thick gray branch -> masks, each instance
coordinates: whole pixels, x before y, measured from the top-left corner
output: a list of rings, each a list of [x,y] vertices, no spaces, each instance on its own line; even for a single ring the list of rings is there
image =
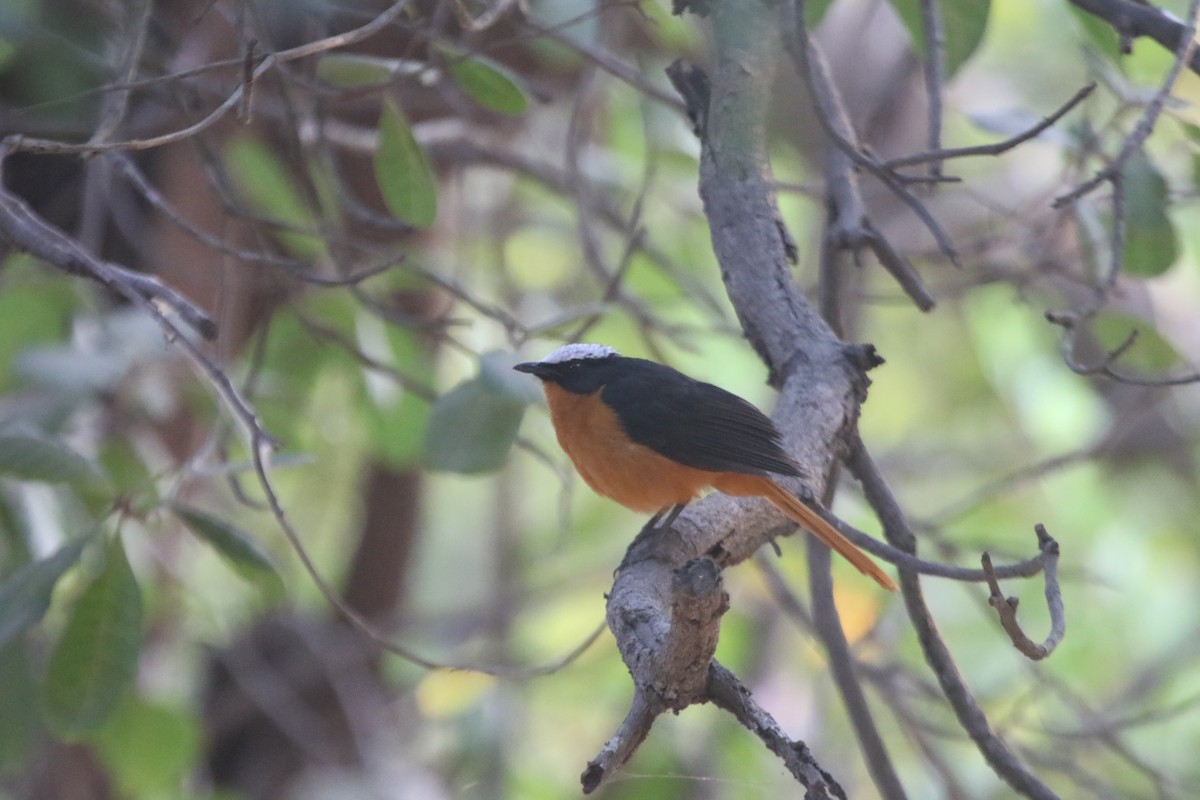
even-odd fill
[[[740,0],[711,4],[716,60],[710,86],[694,79],[685,83],[698,89],[688,103],[707,103],[707,108],[692,109],[702,140],[700,189],[725,286],[746,336],[769,369],[770,382],[781,389],[774,417],[784,436],[785,446],[810,480],[807,486],[795,481],[789,488],[808,497],[821,493],[820,479],[843,453],[843,435],[853,430],[868,382],[864,371],[878,362],[870,348],[844,345],[796,287],[790,274],[788,238],[775,203],[774,182],[765,154],[764,120],[781,19],[774,4]],[[721,567],[742,562],[772,538],[795,528],[766,501],[714,494],[684,511],[669,529],[643,529],[620,567],[608,600],[608,619],[635,684],[634,706],[622,727],[584,774],[585,788],[592,789],[631,754],[657,713],[709,699],[730,710],[753,706],[744,689],[730,690],[728,681],[708,682],[698,691],[695,681],[700,670],[716,670],[708,644],[715,646],[720,604],[694,618],[681,611],[679,569],[705,555]],[[791,742],[774,730],[769,743],[814,797],[841,796],[833,780],[813,763],[802,743]],[[689,600],[683,608],[703,609]]]

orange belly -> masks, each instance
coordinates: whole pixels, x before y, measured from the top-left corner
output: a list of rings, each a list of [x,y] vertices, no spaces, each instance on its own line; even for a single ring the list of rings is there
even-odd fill
[[[718,473],[681,465],[642,445],[632,442],[623,431],[614,412],[600,400],[599,392],[589,395],[577,395],[547,381],[544,386],[558,440],[582,477],[594,491],[638,512],[653,513],[674,505],[687,504],[712,485]]]

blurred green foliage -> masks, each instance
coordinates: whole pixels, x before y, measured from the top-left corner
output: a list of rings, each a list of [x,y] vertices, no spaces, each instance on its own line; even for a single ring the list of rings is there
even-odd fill
[[[321,572],[337,582],[365,516],[363,484],[371,468],[421,469],[420,538],[406,576],[400,640],[437,659],[538,665],[562,656],[604,619],[604,592],[640,519],[591,494],[568,469],[533,386],[507,368],[582,330],[630,355],[655,357],[770,407],[764,371],[742,339],[724,297],[696,190],[697,147],[684,118],[603,73],[590,91],[604,96],[587,120],[590,138],[561,187],[519,169],[437,173],[404,103],[379,88],[414,79],[404,61],[337,60],[329,53],[314,70],[323,82],[373,94],[368,127],[379,134],[370,173],[391,215],[428,233],[408,241],[406,263],[359,286],[298,290],[273,311],[262,342],[222,361],[282,447],[272,474],[279,497]],[[1061,544],[1068,638],[1047,663],[1026,663],[999,632],[980,587],[928,579],[925,589],[943,634],[995,724],[1065,798],[1078,796],[1072,769],[1094,776],[1116,796],[1188,796],[1200,747],[1196,457],[1196,390],[1147,390],[1118,406],[1108,384],[1070,372],[1043,310],[1066,304],[1070,289],[1036,287],[1038,249],[1022,241],[1016,273],[991,272],[987,247],[963,277],[913,247],[941,305],[920,316],[873,264],[858,273],[859,339],[874,342],[888,361],[875,371],[861,429],[920,532],[923,554],[974,566],[982,549],[1005,561],[1034,553],[1033,523],[1043,522]],[[241,434],[151,323],[93,288],[15,254],[0,266],[0,775],[15,788],[37,763],[37,749],[61,738],[87,747],[124,798],[221,797],[206,781],[202,698],[206,658],[269,611],[328,616],[328,608],[266,512]],[[405,728],[377,746],[385,754],[353,777],[421,796],[555,798],[578,792],[578,773],[620,722],[629,699],[628,675],[607,635],[564,670],[526,682],[420,669],[393,659],[381,667]],[[997,125],[1044,114],[1093,72],[1109,82],[1079,124],[1015,152],[1029,170],[1061,177],[1095,137],[1108,145],[1161,75],[1161,57],[1148,42],[1119,62],[1102,25],[1074,22],[1062,3],[947,4],[948,67],[961,83],[1019,109]],[[1145,295],[1143,307],[1105,311],[1090,322],[1100,356],[1139,332],[1121,363],[1152,375],[1183,368],[1200,302],[1196,112],[1181,106],[1127,169],[1126,290]],[[911,797],[944,796],[947,784],[914,743],[919,733],[935,741],[965,797],[1010,797],[964,737],[931,682],[901,606],[837,564],[838,602],[885,736]],[[852,796],[870,795],[870,779],[814,638],[783,613],[759,571],[749,563],[726,574],[733,601],[717,656],[737,670],[794,737],[807,741]],[[701,707],[660,721],[630,767],[601,792],[605,798],[773,797],[797,792],[771,755],[725,714]],[[0,17],[0,77],[6,111],[47,104],[44,119],[87,131],[97,97],[70,98],[109,79],[89,69],[107,28],[67,25],[50,4],[9,4]],[[246,210],[268,220],[269,240],[295,259],[336,262],[344,225],[329,164],[285,159],[257,131],[226,138],[219,159]],[[430,81],[440,64],[473,105],[529,127],[534,155],[577,114],[571,90],[533,104],[535,80],[470,49],[430,58]],[[640,42],[641,78],[662,90],[661,63],[701,46],[694,20],[669,18],[657,4]],[[421,325],[388,322],[362,302],[437,288],[451,297],[453,323],[435,347]],[[814,284],[821,200],[800,191],[781,204],[803,252],[797,280]],[[524,69],[567,82],[593,62],[566,44],[531,38]],[[1038,580],[1005,582],[1033,639],[1048,626]],[[1156,407],[1179,436],[1167,444],[1118,440],[1130,418]],[[806,580],[803,541],[786,539],[775,566],[802,597]],[[779,172],[803,185],[820,176],[779,131]],[[833,510],[866,531],[879,528],[849,479]],[[1099,227],[1091,269],[1101,275],[1110,259],[1102,202],[1077,211]],[[586,190],[609,199],[624,216],[613,226],[570,203]],[[947,127],[969,144],[995,138],[966,112],[952,112]],[[532,4],[548,26],[586,9],[566,1]],[[619,287],[589,266],[584,239],[604,264],[624,264]],[[595,45],[591,15],[564,35]],[[1177,96],[1194,104],[1200,82],[1186,75]],[[980,227],[999,226],[1016,213],[1004,207]],[[962,167],[984,180],[990,165]],[[630,248],[638,228],[648,249]]]

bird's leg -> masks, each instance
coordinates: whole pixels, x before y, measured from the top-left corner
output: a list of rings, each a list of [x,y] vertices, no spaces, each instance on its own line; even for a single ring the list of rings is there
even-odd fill
[[[651,520],[648,526],[659,529],[669,528],[685,507],[686,504],[675,504],[675,505],[661,509]]]

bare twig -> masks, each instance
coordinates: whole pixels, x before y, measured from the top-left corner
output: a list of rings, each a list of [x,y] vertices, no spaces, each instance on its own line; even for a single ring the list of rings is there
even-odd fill
[[[253,92],[255,84],[255,49],[258,43],[256,38],[249,38],[243,45],[241,77],[242,94],[237,114],[238,120],[244,124],[248,124],[252,121],[253,103]]]
[[[982,569],[959,566],[923,559],[888,542],[883,542],[868,534],[853,527],[821,508],[817,508],[818,513],[857,546],[898,567],[920,574],[966,582],[986,582],[986,574]],[[1022,561],[994,567],[995,575],[1005,578],[1032,577],[1042,570],[1042,557],[1038,555]]]
[[[918,574],[901,567],[900,581],[903,597],[926,659],[959,721],[991,768],[1017,792],[1033,800],[1057,800],[1058,796],[1031,772],[992,728],[985,713],[967,686],[938,630],[924,599]],[[906,552],[916,553],[916,539],[906,522],[903,512],[879,470],[861,442],[856,442],[846,463],[860,481],[868,501],[879,517],[889,542]]]
[[[596,757],[589,763],[580,778],[583,792],[589,794],[599,787],[603,781],[630,758],[635,750],[646,738],[654,721],[665,709],[661,705],[643,692],[635,690],[631,708],[618,729]]]
[[[452,5],[456,17],[464,30],[474,33],[486,30],[492,26],[510,9],[514,6],[516,0],[492,0],[492,4],[478,15],[474,17],[462,0],[453,0]]]
[[[1091,321],[1104,307],[1123,270],[1127,228],[1124,173],[1130,158],[1140,151],[1153,129],[1185,65],[1196,69],[1195,59],[1197,50],[1195,38],[1200,10],[1200,0],[1191,0],[1187,16],[1175,42],[1175,58],[1160,87],[1145,108],[1132,132],[1125,138],[1116,156],[1090,179],[1055,200],[1055,208],[1071,204],[1106,181],[1112,185],[1112,219],[1110,239],[1110,264],[1104,278],[1095,288],[1091,301],[1084,308],[1071,312],[1046,312],[1046,319],[1064,330],[1059,344],[1064,362],[1074,372],[1084,375],[1099,375],[1121,383],[1146,386],[1173,386],[1200,382],[1200,372],[1164,378],[1132,377],[1114,369],[1117,362],[1134,344],[1137,334],[1136,329],[1118,346],[1104,355],[1098,363],[1090,365],[1081,364],[1074,356],[1076,337],[1083,324]],[[1123,36],[1141,35],[1135,17],[1141,18],[1144,8],[1118,0],[1111,3],[1071,0],[1081,8],[1109,20]],[[1114,7],[1129,15],[1112,18],[1106,16]],[[1159,16],[1157,9],[1145,9]]]
[[[1083,87],[1054,112],[1023,132],[1002,141],[989,144],[942,149],[896,157],[882,163],[883,168],[893,170],[930,161],[941,161],[966,157],[1000,155],[1034,138],[1051,127],[1070,111],[1092,94],[1096,87],[1096,83],[1089,83]]]
[[[123,153],[108,153],[107,157],[130,182],[147,202],[165,216],[170,222],[201,243],[217,251],[251,263],[262,263],[284,270],[288,275],[306,283],[328,287],[341,287],[359,283],[389,270],[401,261],[401,256],[374,266],[368,266],[345,275],[334,277],[315,274],[306,262],[266,251],[245,249],[232,244],[225,238],[204,230],[186,217],[154,187],[133,161]]]
[[[709,667],[708,694],[713,704],[728,711],[749,730],[757,735],[770,750],[781,758],[791,774],[806,788],[805,800],[828,800],[835,798],[846,800],[846,793],[833,777],[819,765],[804,742],[790,740],[772,717],[755,702],[751,694],[731,672],[714,660]]]
[[[844,143],[828,149],[823,162],[826,182],[826,200],[829,216],[823,240],[823,253],[831,254],[835,250],[856,250],[864,246],[869,247],[883,266],[922,311],[930,310],[935,302],[913,267],[871,223],[862,198],[854,165],[859,162],[846,148],[861,154],[857,144],[857,136],[821,51],[808,34],[804,19],[804,1],[797,0],[787,6],[788,14],[795,18],[788,24],[784,39],[786,47],[814,99],[816,115],[835,143]]]
[[[855,671],[853,656],[834,599],[831,563],[832,554],[828,547],[812,537],[808,537],[807,545],[814,628],[828,655],[831,673],[851,722],[869,773],[881,797],[887,800],[904,800],[907,795],[900,781]]]
[[[958,255],[948,235],[923,202],[910,191],[899,176],[862,151],[851,129],[847,126],[839,127],[836,122],[836,114],[828,112],[816,114],[823,129],[839,149],[857,165],[875,177],[916,214],[934,238],[940,250],[952,264],[958,265]],[[797,64],[798,71],[806,81],[810,81],[810,89],[818,99],[818,111],[824,106],[832,111],[834,107],[828,103],[828,99],[836,96],[832,88],[833,84],[816,44],[808,34],[805,22],[805,0],[793,0],[787,6],[791,18],[784,28],[784,41],[786,49]]]
[[[870,776],[881,796],[887,800],[906,800],[907,796],[878,727],[855,668],[855,663],[835,599],[830,549],[823,543],[809,536],[805,542],[809,567],[813,629],[825,648],[833,679],[850,720]],[[820,309],[825,320],[837,330],[841,302],[836,276],[824,273],[823,278],[831,282],[832,286],[822,287]],[[822,500],[826,507],[833,502],[841,477],[840,465],[836,461],[829,469]]]
[[[569,48],[607,73],[636,89],[642,95],[671,108],[682,110],[682,104],[679,98],[645,80],[641,70],[634,66],[625,63],[604,49],[584,44],[579,38],[567,36],[561,32],[563,25],[545,26],[527,19],[524,24],[537,33]],[[605,4],[604,8],[610,8],[610,4]]]
[[[923,523],[935,528],[943,526],[972,510],[1000,492],[1012,489],[1026,483],[1069,467],[1084,463],[1097,455],[1104,445],[1102,441],[1078,449],[1057,455],[1017,469],[973,490],[964,496],[946,505],[940,510],[923,520]]]
[[[998,613],[1001,624],[1018,650],[1032,660],[1040,660],[1049,656],[1061,641],[1065,633],[1065,616],[1063,602],[1057,576],[1057,565],[1059,554],[1059,545],[1047,532],[1040,522],[1035,528],[1044,561],[1045,593],[1051,620],[1051,631],[1042,644],[1033,643],[1023,631],[1017,619],[1018,597],[1004,597],[992,568],[991,557],[985,552],[981,558],[990,591],[989,603]]]
[[[943,117],[943,105],[945,77],[945,37],[939,0],[920,0],[920,6],[923,34],[925,42],[925,55],[923,61],[923,71],[928,102],[928,133],[929,151],[934,152],[941,150],[941,140]],[[936,158],[929,161],[929,175],[935,177],[941,177],[941,160]]]
[[[76,144],[19,135],[11,136],[11,151],[50,154],[78,154],[83,155],[109,151],[133,151],[150,149],[185,140],[212,126],[232,110],[239,107],[247,87],[252,85],[277,64],[309,57],[357,43],[377,34],[398,19],[408,6],[411,0],[399,0],[369,22],[355,29],[282,51],[266,55],[248,77],[243,75],[236,89],[210,113],[192,125],[153,137],[120,141],[92,142]],[[228,62],[235,65],[243,64],[239,57]]]
[[[132,295],[170,310],[208,340],[216,337],[217,324],[207,313],[171,287],[154,276],[135,272],[115,263],[97,258],[76,241],[44,220],[22,199],[5,188],[0,179],[0,234],[16,248],[31,254],[53,267],[73,275],[92,279],[128,297]],[[6,139],[0,146],[0,170],[9,151]]]
[[[1059,208],[1077,200],[1106,181],[1111,181],[1122,172],[1130,157],[1141,148],[1153,129],[1179,76],[1186,65],[1191,63],[1196,50],[1197,15],[1200,10],[1200,0],[1192,0],[1188,12],[1187,21],[1175,46],[1175,59],[1160,88],[1146,106],[1135,128],[1125,139],[1119,152],[1107,166],[1090,179],[1054,201],[1054,207]],[[1091,5],[1106,5],[1093,0],[1070,0],[1085,10]],[[1121,5],[1149,9],[1123,0],[1114,0]],[[1162,14],[1155,8],[1154,14]]]
[[[1101,376],[1122,384],[1150,387],[1166,387],[1186,385],[1200,382],[1200,372],[1192,372],[1181,375],[1158,378],[1131,376],[1115,369],[1117,361],[1135,344],[1137,329],[1133,330],[1117,347],[1103,355],[1096,364],[1081,363],[1074,355],[1076,339],[1084,323],[1095,314],[1082,315],[1071,312],[1046,311],[1044,316],[1047,321],[1064,329],[1060,342],[1060,353],[1065,364],[1075,373],[1087,376]]]

